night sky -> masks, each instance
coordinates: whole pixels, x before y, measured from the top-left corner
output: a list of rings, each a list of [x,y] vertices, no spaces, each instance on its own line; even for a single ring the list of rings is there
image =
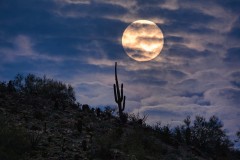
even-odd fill
[[[116,106],[113,93],[114,73],[114,62],[118,61],[118,73],[119,81],[124,84],[124,93],[127,97],[126,104],[126,111],[143,114],[149,114],[148,123],[153,124],[159,121],[173,125],[179,124],[188,115],[201,115],[207,118],[212,115],[217,115],[223,122],[228,134],[232,136],[240,127],[240,20],[240,0],[215,0],[203,1],[181,0],[49,0],[0,0],[0,81],[12,80],[17,73],[25,74],[32,73],[38,76],[46,76],[72,85],[75,89],[77,99],[80,103],[92,106]],[[155,22],[161,29],[164,35],[164,46],[159,57],[147,62],[139,62],[128,57],[123,48],[121,42],[122,34],[127,26],[134,21],[144,19]]]

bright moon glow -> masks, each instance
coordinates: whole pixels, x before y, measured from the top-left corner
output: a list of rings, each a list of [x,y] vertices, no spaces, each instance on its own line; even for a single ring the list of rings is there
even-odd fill
[[[158,56],[161,51],[163,47],[164,42],[163,37],[164,39],[163,34],[159,27],[154,23],[150,21],[146,20],[137,20],[130,24],[125,30],[122,37],[122,44],[124,49],[128,56],[132,58],[137,61],[148,61],[153,59]]]

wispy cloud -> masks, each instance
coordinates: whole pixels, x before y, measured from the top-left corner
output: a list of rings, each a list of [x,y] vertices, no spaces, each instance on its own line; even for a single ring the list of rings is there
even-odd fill
[[[2,58],[3,58],[8,61],[17,61],[19,57],[22,57],[31,60],[31,59],[35,60],[39,60],[39,59],[51,61],[58,62],[63,60],[58,56],[50,56],[39,53],[34,50],[33,49],[33,41],[28,37],[24,35],[18,35],[13,41],[12,43],[14,47],[12,48],[0,48],[0,52],[2,52]]]
[[[179,7],[178,0],[167,0],[162,4],[159,6],[164,9],[175,10],[179,9]]]

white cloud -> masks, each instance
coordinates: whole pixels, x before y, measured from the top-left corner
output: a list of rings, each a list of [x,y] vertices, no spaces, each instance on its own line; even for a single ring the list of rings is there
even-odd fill
[[[89,7],[92,7],[91,4],[96,3],[102,4],[101,3],[105,4],[109,4],[122,7],[126,9],[127,12],[126,13],[118,14],[106,14],[102,15],[100,14],[94,15],[95,19],[97,17],[112,20],[117,20],[121,21],[125,23],[131,23],[137,20],[142,19],[143,19],[140,14],[139,16],[138,10],[140,9],[138,5],[137,6],[137,1],[133,0],[129,1],[130,0],[123,0],[119,1],[111,0],[94,0],[90,1],[85,0],[89,3],[84,3],[81,0],[75,0],[77,1],[71,0],[55,0],[56,2],[60,2],[58,9],[57,9],[53,12],[59,16],[71,18],[90,17],[92,16],[92,13],[89,13],[83,12],[80,10],[73,10],[63,11],[62,8],[63,8],[67,5],[72,4],[79,5],[79,8],[83,7],[80,5],[85,4],[89,4],[88,8]],[[155,22],[153,23],[162,24],[168,21],[167,20],[163,17],[160,17],[156,16],[154,17],[148,17],[148,20]]]
[[[66,4],[64,3],[69,4],[90,4],[91,2],[91,0],[54,0],[58,3],[59,3]]]
[[[167,0],[162,4],[159,6],[162,8],[171,10],[175,10],[179,9],[178,0]]]
[[[232,28],[234,23],[235,23],[239,16],[232,13],[230,12],[232,11],[227,10],[216,3],[215,3],[211,1],[201,2],[197,2],[193,1],[195,2],[183,3],[181,3],[181,7],[190,9],[194,9],[200,12],[213,17],[216,18],[210,22],[206,24],[202,24],[202,27],[206,27],[212,29],[216,31],[216,30],[220,33],[225,33],[231,31]],[[196,27],[199,27],[199,23],[198,26]]]
[[[14,61],[18,60],[19,57],[24,57],[28,59],[32,59],[36,60],[40,59],[52,61],[58,62],[63,60],[58,56],[59,57],[53,56],[51,56],[44,54],[39,53],[33,49],[34,44],[33,40],[29,37],[24,35],[19,35],[13,39],[12,42],[14,46],[14,48],[0,48],[0,50],[3,54],[3,58],[7,61]]]
[[[99,2],[108,4],[117,5],[125,8],[130,10],[130,12],[134,12],[137,7],[137,3],[136,0],[130,0],[132,1],[126,0],[122,0],[118,1],[114,0],[95,0],[95,2]]]

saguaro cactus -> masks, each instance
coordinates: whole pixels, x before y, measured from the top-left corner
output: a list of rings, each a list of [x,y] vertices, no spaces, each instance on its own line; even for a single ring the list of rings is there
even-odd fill
[[[114,94],[115,100],[118,105],[120,119],[121,118],[123,117],[123,112],[125,108],[125,102],[126,98],[127,97],[123,96],[123,84],[121,84],[121,91],[120,91],[117,75],[117,62],[115,62],[115,80],[116,84],[113,85],[114,90]]]

